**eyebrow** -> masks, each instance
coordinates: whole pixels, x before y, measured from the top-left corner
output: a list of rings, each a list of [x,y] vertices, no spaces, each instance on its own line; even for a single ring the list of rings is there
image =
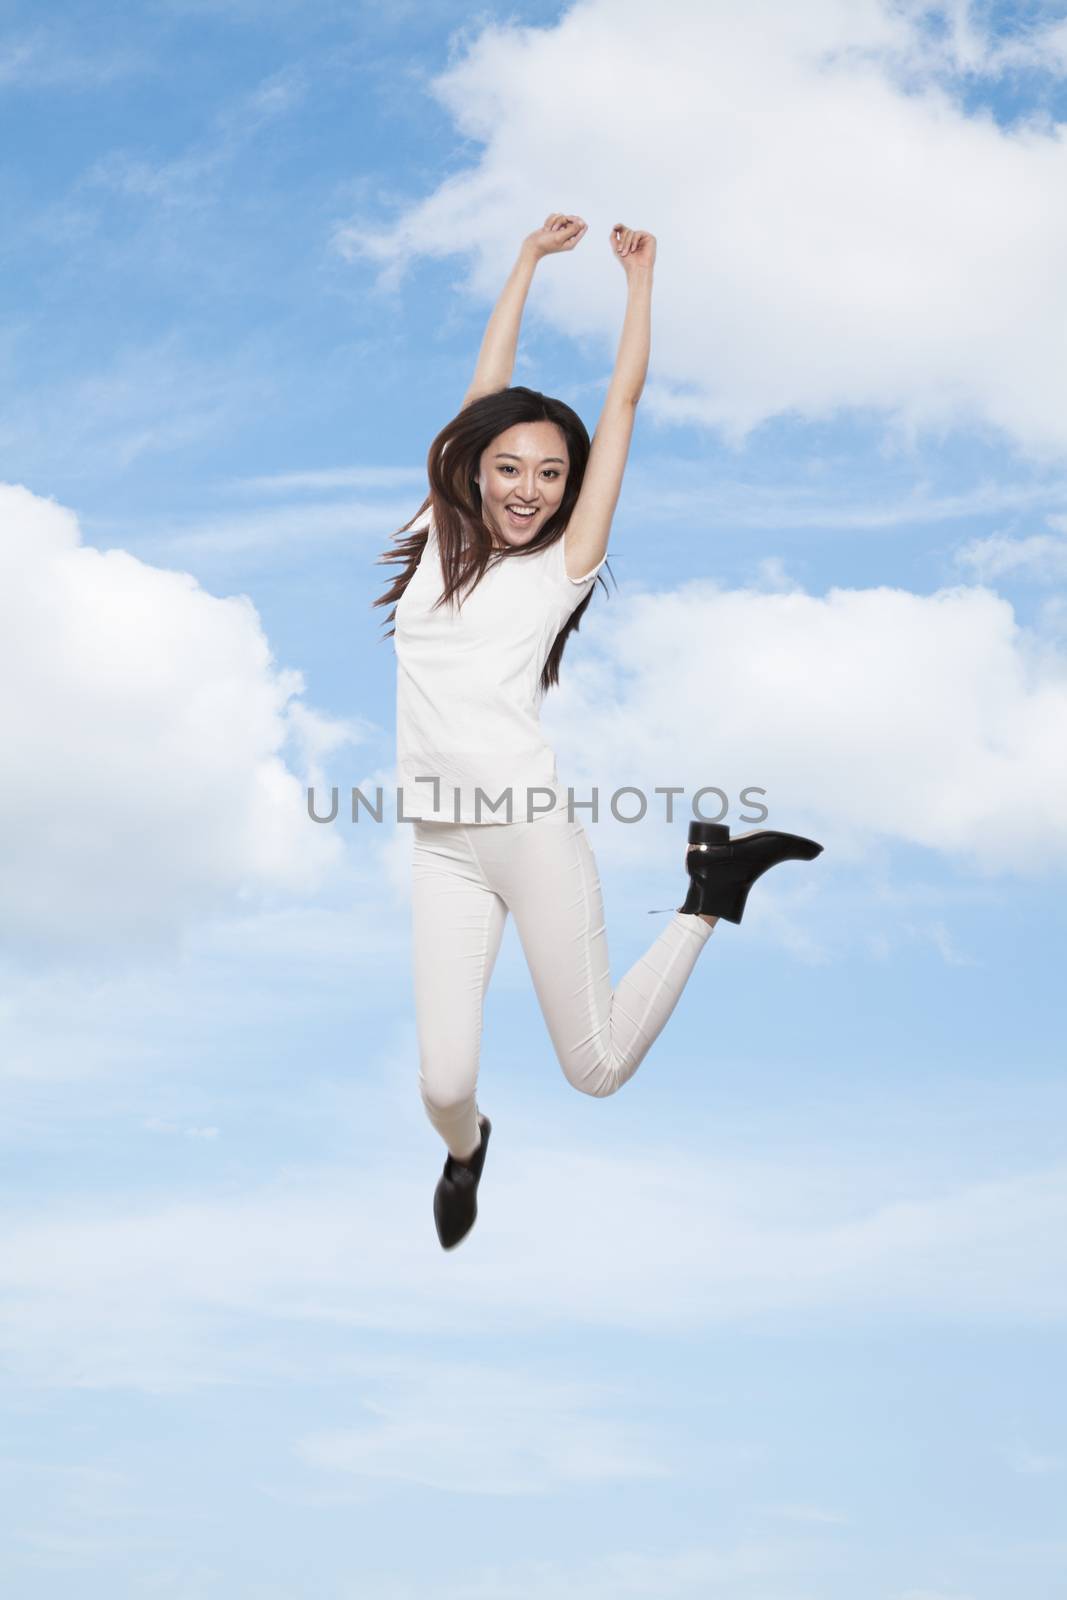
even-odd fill
[[[509,458],[507,459],[521,460],[521,457],[512,453],[500,452],[493,459]],[[542,464],[549,462],[559,462],[560,464],[567,465],[563,458],[555,457],[542,458]]]

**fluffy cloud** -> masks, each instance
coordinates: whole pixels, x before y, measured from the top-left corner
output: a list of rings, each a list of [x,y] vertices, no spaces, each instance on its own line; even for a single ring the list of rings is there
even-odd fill
[[[1063,74],[1067,25],[1061,21],[998,44],[970,21],[966,6],[888,5],[885,0],[818,0],[799,8],[786,0],[667,0],[653,8],[628,0],[583,0],[550,27],[486,26],[432,86],[461,135],[481,147],[476,159],[382,229],[379,218],[361,216],[337,235],[341,249],[376,260],[394,281],[411,257],[462,252],[470,257],[470,288],[482,299],[496,298],[519,239],[549,211],[569,206],[587,217],[592,231],[575,255],[543,264],[533,301],[557,328],[615,349],[624,277],[608,255],[607,232],[618,220],[652,229],[659,239],[653,370],[645,399],[663,419],[711,425],[736,442],[766,418],[786,412],[823,419],[843,407],[876,409],[906,433],[961,424],[996,428],[1039,458],[1067,450],[1067,148],[1061,125],[1039,115],[1008,128],[963,103],[979,79],[1019,66]]]
[[[4,693],[0,721],[5,777],[0,803],[0,855],[5,953],[27,958],[83,957],[96,950],[168,946],[188,922],[213,912],[258,905],[264,897],[313,892],[343,849],[339,838],[307,821],[303,780],[287,763],[287,755],[314,768],[322,753],[351,736],[347,729],[301,704],[301,674],[277,668],[253,606],[245,595],[221,599],[204,592],[190,574],[151,567],[122,550],[83,546],[73,513],[20,487],[0,484],[0,632]]]
[[[965,857],[984,871],[1045,871],[1051,858],[1067,856],[1067,653],[1018,623],[1010,603],[987,588],[960,585],[925,596],[887,586],[829,591],[724,589],[709,580],[694,580],[666,593],[645,593],[635,586],[596,601],[582,627],[583,654],[563,663],[559,695],[546,701],[544,720],[558,752],[560,776],[582,800],[596,783],[605,819],[613,789],[632,783],[648,795],[650,820],[665,818],[665,800],[652,792],[656,785],[682,785],[675,815],[689,815],[693,793],[714,784],[729,796],[731,823],[743,814],[740,793],[748,785],[765,788],[770,826],[816,833],[840,861],[865,852],[880,840],[898,840]],[[622,797],[619,810],[630,817],[639,809],[635,797]],[[705,816],[716,815],[715,795],[701,802]],[[656,837],[648,823],[622,832]]]

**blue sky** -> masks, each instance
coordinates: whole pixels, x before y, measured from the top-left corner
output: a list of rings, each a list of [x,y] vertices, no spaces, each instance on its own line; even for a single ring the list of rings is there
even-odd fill
[[[0,905],[0,1071],[3,1081],[3,1579],[9,1593],[212,1600],[491,1600],[1050,1600],[1063,1594],[1065,1098],[1058,1018],[1067,827],[1067,171],[1067,9],[842,1],[485,7],[169,1],[127,13],[16,2],[0,7],[0,648],[6,651]],[[597,592],[543,710],[565,782],[725,788],[765,787],[771,822],[823,840],[817,864],[783,867],[754,889],[743,926],[718,925],[666,1031],[619,1096],[590,1101],[565,1084],[510,925],[487,999],[479,1101],[495,1123],[476,1230],[454,1255],[439,1251],[430,1206],[444,1151],[418,1100],[409,962],[408,829],[307,822],[305,784],[390,784],[395,661],[372,603],[387,581],[375,559],[421,502],[428,442],[462,401],[489,309],[523,235],[559,208],[589,220],[580,249],[539,269],[514,378],[564,397],[594,426],[623,312],[623,280],[606,239],[618,219],[658,235],[652,362],[608,555],[615,583]],[[685,818],[587,825],[600,869],[616,980],[664,926],[647,909],[681,902]]]

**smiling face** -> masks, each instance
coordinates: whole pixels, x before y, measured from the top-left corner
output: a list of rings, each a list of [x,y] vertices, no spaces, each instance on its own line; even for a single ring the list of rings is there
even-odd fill
[[[480,457],[478,482],[484,519],[493,534],[493,545],[523,546],[531,542],[558,507],[563,496],[570,464],[565,437],[555,422],[541,421],[516,424],[495,437]]]

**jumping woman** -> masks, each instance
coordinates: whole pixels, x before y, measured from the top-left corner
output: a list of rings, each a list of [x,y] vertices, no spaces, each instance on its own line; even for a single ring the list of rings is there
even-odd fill
[[[739,924],[751,884],[769,867],[787,860],[812,860],[823,846],[799,836],[763,829],[734,838],[726,825],[691,821],[687,851],[688,893],[669,923],[613,990],[598,870],[584,826],[571,815],[539,717],[544,693],[558,682],[563,648],[590,603],[606,551],[648,363],[655,240],[649,232],[616,225],[609,243],[628,280],[626,310],[614,369],[592,443],[580,417],[562,401],[510,383],[524,304],[539,260],[574,249],[588,229],[578,216],[554,214],[526,238],[489,322],[463,408],[435,437],[428,456],[429,495],[380,561],[404,565],[378,606],[389,605],[397,662],[397,774],[404,819],[413,821],[412,892],[413,966],[421,1098],[448,1151],[432,1204],[440,1244],[450,1250],[472,1229],[491,1125],[476,1102],[484,998],[510,911],[559,1063],[572,1086],[592,1096],[610,1096],[631,1078],[665,1025],[719,917]]]

